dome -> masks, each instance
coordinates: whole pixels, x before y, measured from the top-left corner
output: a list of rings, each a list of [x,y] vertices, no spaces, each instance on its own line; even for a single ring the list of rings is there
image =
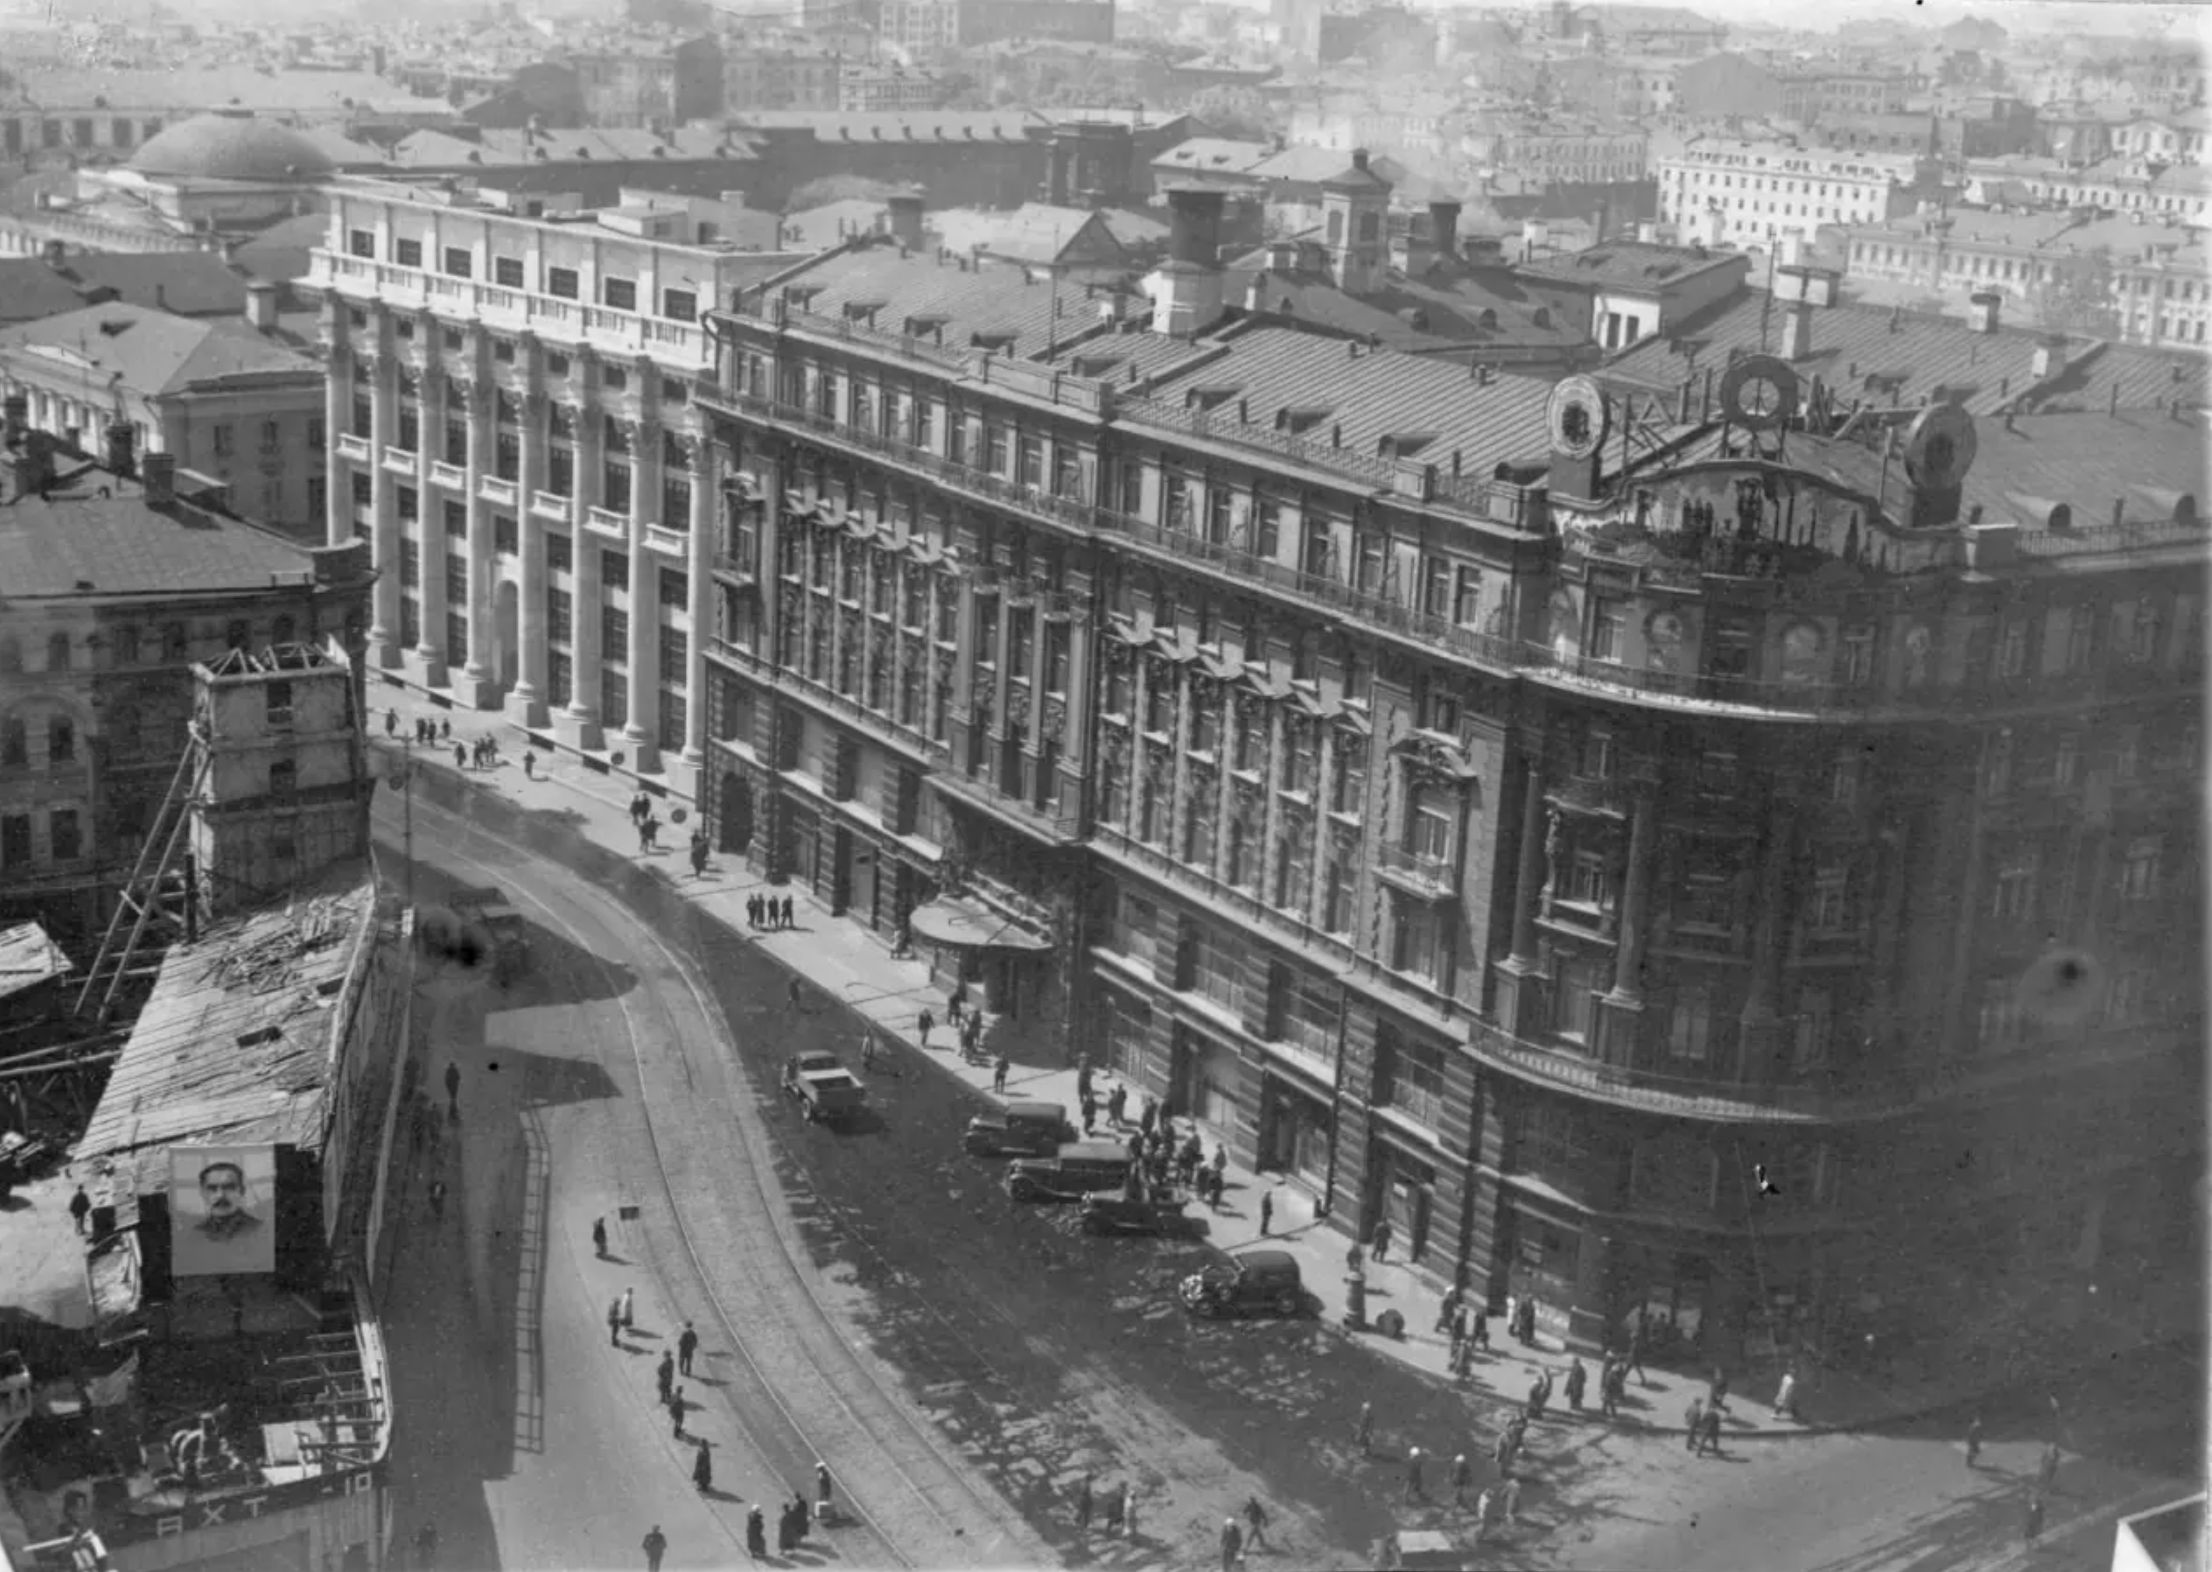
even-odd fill
[[[166,128],[140,146],[127,167],[145,176],[216,179],[268,183],[309,181],[327,178],[335,171],[331,159],[309,139],[286,127],[253,118],[203,113]]]

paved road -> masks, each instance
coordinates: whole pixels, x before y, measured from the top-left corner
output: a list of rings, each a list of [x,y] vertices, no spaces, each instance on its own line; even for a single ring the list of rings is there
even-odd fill
[[[845,1483],[910,1563],[1204,1564],[1224,1513],[1255,1494],[1270,1504],[1274,1545],[1255,1566],[1360,1565],[1389,1528],[1458,1515],[1404,1500],[1404,1448],[1470,1453],[1485,1484],[1495,1415],[1315,1323],[1192,1324],[1173,1304],[1173,1282],[1209,1256],[1201,1241],[1097,1240],[1079,1234],[1065,1210],[1014,1205],[998,1186],[999,1166],[959,1155],[956,1135],[976,1098],[903,1050],[872,1082],[875,1117],[847,1134],[805,1126],[777,1103],[773,1067],[797,1048],[852,1049],[858,1025],[837,1002],[812,993],[799,1013],[786,1004],[786,973],[676,896],[662,875],[583,842],[567,824],[446,783],[473,830],[417,806],[418,846],[429,863],[466,854],[465,882],[501,882],[524,897],[549,968],[586,996],[528,1019],[530,1051],[588,1067],[591,1050],[556,1051],[558,1016],[601,1043],[602,1082],[577,1069],[554,1071],[548,1132],[565,1141],[571,1115],[590,1163],[571,1202],[559,1147],[545,1278],[577,1278],[573,1305],[553,1293],[547,1319],[573,1318],[587,1346],[610,1278],[573,1252],[591,1211],[613,1198],[666,1197],[657,1159],[692,1220],[688,1243],[652,1203],[638,1226],[638,1270],[664,1283],[667,1302],[709,1324],[711,1286],[763,1372],[739,1402],[769,1472],[797,1484],[809,1445],[883,1451]],[[1772,1442],[1727,1463],[1689,1460],[1674,1442],[1599,1437],[1586,1426],[1545,1421],[1529,1445],[1524,1523],[1500,1552],[1517,1565],[1805,1568],[1926,1567],[2018,1531],[1991,1478],[1972,1481],[1938,1440],[1910,1437]],[[1085,1473],[1101,1488],[1134,1483],[1141,1507],[1134,1539],[1076,1530],[1068,1497]],[[953,1533],[950,1522],[1010,1505],[1026,1523]],[[1379,1415],[1374,1457],[1351,1446],[1352,1419],[1364,1401]],[[562,1416],[583,1425],[624,1387],[612,1377]],[[2146,1477],[2123,1468],[2084,1487],[2123,1495]],[[920,1415],[949,1461],[905,1427]],[[650,1424],[628,1446],[663,1445]],[[702,980],[713,1006],[684,1002]]]

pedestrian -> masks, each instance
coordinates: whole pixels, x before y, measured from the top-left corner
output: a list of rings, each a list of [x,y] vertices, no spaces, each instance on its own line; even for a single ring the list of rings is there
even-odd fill
[[[1472,1486],[1472,1466],[1464,1452],[1454,1455],[1451,1467],[1451,1483],[1453,1504],[1455,1508],[1464,1508],[1466,1492]]]
[[[1255,1495],[1248,1498],[1244,1511],[1247,1527],[1245,1542],[1247,1548],[1256,1550],[1262,1546],[1269,1517],[1263,1503]]]
[[[712,1488],[712,1467],[710,1445],[706,1438],[698,1438],[692,1475],[696,1489],[703,1494],[710,1493]]]
[[[1486,1488],[1480,1493],[1476,1510],[1477,1523],[1475,1537],[1478,1543],[1495,1520],[1497,1513],[1497,1491],[1493,1488]]]
[[[2031,1547],[2037,1543],[2043,1527],[2045,1510],[2044,1496],[2036,1492],[2031,1492],[2026,1503],[2024,1529],[2024,1543]]]
[[[1470,1304],[1467,1308],[1471,1321],[1468,1340],[1470,1348],[1486,1352],[1490,1351],[1490,1341],[1487,1330],[1487,1313],[1483,1308]]]
[[[621,1327],[620,1302],[618,1298],[610,1301],[607,1318],[610,1331],[610,1346],[621,1347],[620,1331]]]
[[[1709,1381],[1709,1394],[1708,1407],[1716,1410],[1725,1409],[1729,1388],[1729,1377],[1723,1368],[1716,1366]]]
[[[993,1078],[993,1092],[999,1094],[1004,1093],[1010,1070],[1010,1060],[1007,1054],[1002,1050],[995,1060]],[[1089,1099],[1086,1093],[1085,1108],[1089,1108]]]
[[[1262,1194],[1259,1205],[1259,1233],[1263,1238],[1270,1235],[1273,1212],[1273,1190],[1269,1189]]]
[[[597,1258],[604,1259],[607,1254],[607,1232],[603,1216],[595,1219],[592,1226],[591,1235]]]
[[[2038,1484],[2041,1491],[2048,1492],[2053,1491],[2060,1460],[2060,1449],[2055,1441],[2047,1444],[2041,1456],[2038,1467]]]
[[[1137,1497],[1133,1482],[1124,1481],[1122,1495],[1122,1525],[1124,1534],[1132,1540],[1138,1537],[1138,1520]]]
[[[947,1021],[957,1034],[962,1022],[962,990],[956,986],[947,992]]]
[[[619,1305],[623,1329],[627,1331],[634,1327],[634,1290],[627,1285],[620,1296]]]
[[[693,1372],[693,1363],[700,1339],[692,1323],[686,1320],[678,1340],[677,1348],[679,1373],[689,1377]]]
[[[446,1183],[442,1179],[433,1181],[428,1190],[428,1198],[433,1212],[434,1220],[441,1221],[447,1190]]]
[[[833,1488],[831,1475],[825,1463],[818,1460],[816,1466],[816,1482],[817,1492],[816,1521],[828,1523],[832,1512]]]
[[[1219,1538],[1221,1572],[1232,1572],[1243,1551],[1243,1537],[1234,1517],[1224,1519]]]
[[[463,744],[455,743],[453,749],[456,767],[458,769],[468,769],[466,750]]]
[[[1619,1405],[1625,1388],[1626,1368],[1618,1363],[1608,1367],[1601,1384],[1601,1410],[1605,1417],[1617,1420]]]
[[[1125,1117],[1128,1093],[1125,1085],[1117,1083],[1109,1093],[1106,1106],[1109,1122],[1118,1127],[1124,1126],[1127,1122]]]
[[[438,735],[441,740],[451,740],[451,724],[450,717],[443,717],[438,721],[439,731]]]
[[[683,1390],[680,1386],[673,1389],[666,1403],[672,1419],[672,1435],[674,1439],[682,1440],[688,1439],[684,1427],[684,1421],[687,1405]]]
[[[641,1547],[645,1555],[647,1572],[659,1572],[667,1546],[667,1541],[659,1525],[655,1523],[641,1542]]]
[[[765,1521],[762,1509],[757,1503],[749,1508],[746,1520],[746,1542],[749,1555],[756,1561],[765,1558],[767,1552],[765,1534]]]
[[[1148,1094],[1140,1111],[1138,1122],[1138,1128],[1149,1141],[1154,1132],[1158,1115],[1158,1106],[1152,1097]]]
[[[1363,1457],[1371,1457],[1373,1445],[1373,1411],[1371,1402],[1363,1402],[1356,1423],[1355,1440]]]
[[[787,929],[795,925],[793,898],[787,895],[783,899],[781,905],[781,926]]]
[[[449,1063],[443,1077],[449,1100],[449,1111],[457,1112],[458,1093],[461,1083],[461,1073],[458,1068],[457,1064]]]
[[[1080,1097],[1080,1115],[1083,1134],[1087,1137],[1093,1134],[1097,1110],[1095,1098],[1086,1090]],[[1003,1056],[1000,1062],[1004,1062]]]
[[[1704,1417],[1704,1430],[1703,1443],[1699,1451],[1710,1451],[1717,1456],[1721,1451],[1722,1411],[1715,1407],[1708,1407]]]
[[[1642,1384],[1648,1388],[1650,1383],[1644,1368],[1649,1351],[1650,1336],[1647,1318],[1640,1313],[1632,1333],[1627,1363]]]
[[[758,894],[754,893],[747,896],[745,904],[747,926],[750,930],[759,928],[760,900]]]
[[[864,1069],[872,1069],[875,1057],[876,1038],[874,1029],[871,1027],[864,1030],[860,1051],[861,1062]]]
[[[779,1514],[778,1539],[778,1553],[788,1555],[795,1547],[796,1543],[791,1506],[787,1501],[782,1507]]]
[[[1435,1330],[1437,1334],[1449,1336],[1456,1344],[1458,1336],[1457,1327],[1459,1306],[1463,1297],[1460,1288],[1455,1285],[1448,1288],[1440,1298]]]
[[[1773,1413],[1775,1418],[1795,1420],[1796,1416],[1796,1399],[1797,1377],[1794,1367],[1785,1370],[1778,1387],[1773,1406]]]
[[[1702,1428],[1704,1405],[1702,1400],[1693,1396],[1685,1411],[1686,1449],[1696,1451]]]
[[[1076,1525],[1079,1531],[1088,1532],[1093,1510],[1093,1477],[1087,1471],[1079,1482],[1076,1495],[1074,1512]]]
[[[415,1547],[418,1568],[427,1569],[435,1568],[438,1537],[435,1525],[426,1521],[418,1531],[415,1540]]]
[[[398,717],[396,713],[396,708],[388,708],[385,720],[385,729],[388,737],[394,735],[396,731]]]
[[[1517,1522],[1517,1508],[1521,1485],[1519,1479],[1508,1479],[1503,1485],[1500,1502],[1501,1514],[1506,1523],[1511,1524]]]
[[[76,1187],[68,1206],[76,1232],[81,1236],[87,1232],[87,1219],[92,1209],[92,1204],[84,1188],[80,1185]]]
[[[919,1043],[925,1050],[929,1045],[929,1038],[936,1024],[932,1011],[925,1007],[919,1013],[917,1022]]]
[[[634,793],[628,809],[629,816],[634,825],[642,821],[647,808],[647,804],[644,793]]]
[[[1545,1379],[1540,1373],[1531,1383],[1526,1401],[1526,1412],[1531,1419],[1542,1417],[1546,1400]]]
[[[664,1349],[663,1355],[656,1368],[656,1379],[659,1404],[665,1407],[673,1387],[676,1373],[674,1356],[672,1352]]]
[[[1089,1095],[1093,1088],[1093,1073],[1088,1055],[1084,1055],[1079,1064],[1077,1086],[1078,1096]]]
[[[1977,1414],[1972,1417],[1966,1430],[1965,1443],[1966,1464],[1970,1468],[1977,1468],[1983,1434],[1983,1419]]]
[[[695,831],[690,842],[690,859],[694,877],[703,877],[706,870],[709,852],[707,839],[703,830]]]
[[[651,835],[650,820],[640,819],[636,825],[641,853],[650,847]]]
[[[534,752],[527,748],[522,760],[526,779],[534,779],[534,769],[536,760]]]
[[[1565,1386],[1567,1400],[1572,1410],[1579,1413],[1582,1407],[1588,1376],[1587,1369],[1577,1355],[1572,1360],[1568,1370]]]
[[[1408,1450],[1405,1485],[1405,1498],[1409,1501],[1425,1500],[1424,1458],[1420,1446],[1413,1446]]]
[[[1373,1230],[1371,1251],[1373,1259],[1377,1264],[1382,1264],[1385,1260],[1392,1237],[1392,1224],[1388,1218],[1383,1218],[1377,1222]]]

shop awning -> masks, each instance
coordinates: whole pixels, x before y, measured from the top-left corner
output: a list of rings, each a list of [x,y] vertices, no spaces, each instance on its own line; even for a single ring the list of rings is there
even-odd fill
[[[1028,951],[1045,951],[1051,948],[1051,941],[973,902],[957,897],[944,897],[914,909],[908,920],[912,936],[928,942],[963,948],[1001,948]]]

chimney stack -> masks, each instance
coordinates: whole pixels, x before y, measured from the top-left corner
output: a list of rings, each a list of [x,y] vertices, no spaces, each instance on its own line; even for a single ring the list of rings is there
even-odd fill
[[[1790,305],[1785,321],[1785,332],[1783,346],[1783,358],[1792,362],[1802,361],[1813,353],[1813,307],[1810,301],[1800,299]]]
[[[277,326],[279,285],[271,281],[254,279],[247,282],[246,291],[245,319],[252,328],[261,333],[273,332]]]
[[[29,400],[26,392],[8,392],[0,406],[0,411],[4,411],[4,432],[5,444],[10,450],[20,445],[27,429]]]
[[[175,458],[173,454],[148,452],[141,462],[141,477],[146,502],[157,509],[173,505],[175,500]]]
[[[118,419],[109,421],[105,429],[106,447],[106,466],[115,476],[128,478],[133,472],[135,459],[135,429],[129,422]]]
[[[1223,307],[1223,281],[1219,261],[1219,228],[1225,197],[1222,191],[1192,186],[1175,186],[1167,191],[1171,222],[1170,257],[1146,281],[1153,300],[1153,329],[1162,333],[1186,337],[1205,330],[1220,317]]]
[[[1456,258],[1458,254],[1457,228],[1463,205],[1455,199],[1432,200],[1428,205],[1432,241],[1437,255]]]
[[[1969,323],[1974,331],[1981,334],[1993,334],[1998,331],[2003,297],[2001,292],[1994,290],[1977,291],[1969,297],[1970,312]]]
[[[43,259],[49,267],[58,270],[65,266],[66,252],[65,243],[59,239],[48,239],[43,246]]]
[[[889,232],[899,244],[914,252],[923,248],[923,226],[924,198],[919,192],[902,192],[885,198]]]

